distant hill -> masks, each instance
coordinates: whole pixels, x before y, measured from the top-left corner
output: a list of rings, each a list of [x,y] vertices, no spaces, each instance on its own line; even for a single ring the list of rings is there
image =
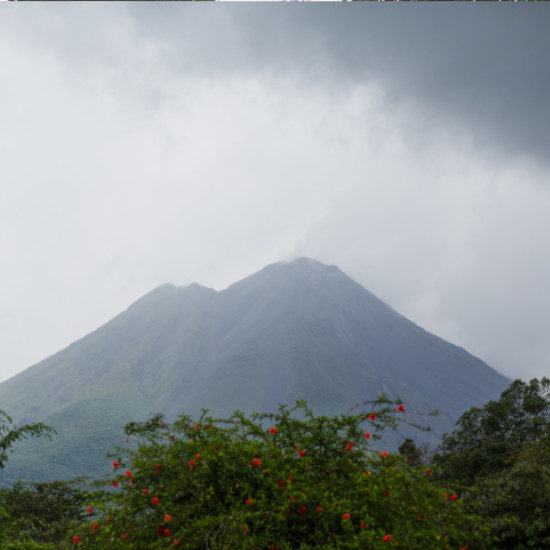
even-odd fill
[[[318,412],[337,413],[383,392],[405,400],[409,415],[416,421],[413,411],[441,410],[438,418],[420,419],[433,425],[432,442],[451,427],[462,412],[496,397],[510,381],[470,353],[433,335],[403,317],[335,267],[303,257],[292,262],[273,264],[219,292],[194,284],[182,288],[166,284],[150,292],[105,325],[61,351],[0,384],[0,407],[9,412],[17,422],[44,421],[59,430],[53,441],[30,441],[19,445],[3,473],[5,484],[19,477],[35,481],[100,473],[106,464],[105,452],[124,442],[122,426],[130,420],[141,420],[159,411],[172,418],[183,412],[195,413],[206,407],[216,414],[225,414],[235,409],[265,411],[304,397]],[[414,431],[415,439],[426,439],[426,435]],[[402,437],[411,431],[401,430]]]

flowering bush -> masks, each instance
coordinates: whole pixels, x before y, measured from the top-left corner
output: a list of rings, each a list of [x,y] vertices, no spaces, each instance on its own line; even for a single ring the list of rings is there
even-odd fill
[[[460,498],[449,498],[445,491],[434,485],[425,468],[391,452],[376,450],[372,445],[385,428],[395,428],[398,421],[406,421],[406,408],[382,396],[377,400],[363,404],[368,411],[330,417],[316,416],[303,400],[290,409],[282,405],[277,414],[254,414],[249,416],[237,411],[228,419],[212,419],[205,410],[198,420],[183,415],[174,424],[167,424],[160,415],[145,423],[131,423],[126,427],[127,435],[135,440],[135,446],[116,455],[112,472],[86,504],[93,511],[67,534],[67,540],[82,548],[149,548],[232,549],[351,548],[374,549],[398,546],[411,549],[440,548],[483,548],[485,533],[477,516],[466,511]]]

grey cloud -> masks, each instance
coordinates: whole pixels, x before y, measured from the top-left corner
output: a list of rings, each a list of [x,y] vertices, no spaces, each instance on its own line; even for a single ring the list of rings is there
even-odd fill
[[[316,81],[321,85],[342,88],[348,83],[377,80],[382,82],[393,101],[413,101],[419,108],[432,110],[432,115],[446,119],[466,119],[466,124],[478,134],[480,146],[490,143],[505,155],[532,154],[539,160],[547,160],[550,152],[548,129],[550,125],[550,62],[548,56],[550,49],[550,15],[544,6],[464,6],[429,5],[386,6],[337,5],[323,6],[226,6],[200,10],[188,10],[167,5],[163,11],[147,6],[130,6],[140,34],[164,41],[165,55],[176,70],[214,71],[230,74],[241,71],[282,75],[289,74]]]
[[[411,102],[428,116],[448,121],[460,120],[476,134],[479,148],[494,148],[499,155],[530,155],[543,162],[549,159],[550,95],[550,32],[550,15],[543,5],[402,5],[398,6],[358,5],[224,5],[198,6],[133,4],[120,6],[79,6],[35,9],[25,21],[26,29],[49,48],[54,48],[77,71],[88,71],[96,65],[106,70],[115,62],[122,64],[128,59],[128,48],[137,48],[146,57],[154,50],[157,62],[181,75],[218,75],[223,78],[246,74],[274,77],[279,80],[289,76],[338,90],[359,82],[381,81],[393,102]],[[135,81],[140,65],[127,68],[129,81]],[[105,39],[119,34],[115,42]],[[155,95],[158,100],[162,95],[160,88]],[[119,39],[132,34],[132,40]]]
[[[418,6],[303,6],[84,4],[13,9],[0,19],[0,256],[4,261],[0,282],[0,344],[3,376],[8,376],[88,333],[159,283],[200,283],[220,289],[271,262],[303,254],[336,265],[421,326],[465,347],[511,377],[547,374],[550,362],[547,282],[550,278],[546,240],[550,233],[547,152],[549,140],[539,140],[548,125],[548,37],[543,33],[550,17],[537,6]]]

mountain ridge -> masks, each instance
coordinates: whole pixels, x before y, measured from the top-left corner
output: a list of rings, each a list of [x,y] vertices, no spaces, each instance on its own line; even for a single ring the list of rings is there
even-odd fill
[[[122,424],[161,412],[172,418],[181,413],[196,413],[205,407],[220,415],[236,409],[264,411],[305,397],[317,411],[333,415],[383,392],[406,400],[411,411],[441,409],[442,415],[433,421],[435,438],[451,428],[459,414],[471,406],[480,405],[499,394],[509,381],[482,361],[411,322],[338,269],[304,257],[291,262],[271,264],[220,291],[194,283],[180,287],[168,283],[155,288],[99,328],[55,354],[0,384],[0,403],[18,422],[51,421],[61,434],[51,442],[27,442],[19,446],[17,468],[9,464],[4,474],[10,478],[31,473],[39,479],[47,479],[53,469],[37,467],[32,455],[37,453],[68,466],[61,468],[62,475],[79,475],[84,470],[98,472],[103,454],[122,438]],[[86,442],[96,442],[83,468],[72,466],[71,456],[85,453]]]

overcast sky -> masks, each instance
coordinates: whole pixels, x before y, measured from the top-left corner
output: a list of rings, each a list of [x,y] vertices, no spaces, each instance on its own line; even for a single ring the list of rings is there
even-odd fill
[[[477,355],[507,376],[526,378],[550,374],[550,32],[550,12],[540,5],[287,5],[213,5],[139,4],[9,5],[0,5],[0,381],[61,349],[109,320],[146,292],[166,281],[183,286],[194,281],[220,290],[270,263],[305,255],[334,264],[417,324]]]

